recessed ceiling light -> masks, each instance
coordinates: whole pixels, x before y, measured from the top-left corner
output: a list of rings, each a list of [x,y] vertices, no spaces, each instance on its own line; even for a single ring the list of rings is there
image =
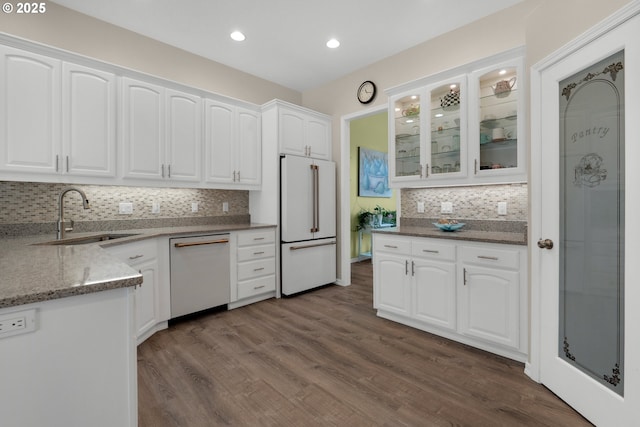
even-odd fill
[[[242,32],[238,31],[235,31],[230,34],[230,36],[231,38],[236,41],[244,41],[246,38],[244,34]]]
[[[334,38],[327,41],[326,46],[332,49],[334,49],[340,46],[340,42],[336,39]]]

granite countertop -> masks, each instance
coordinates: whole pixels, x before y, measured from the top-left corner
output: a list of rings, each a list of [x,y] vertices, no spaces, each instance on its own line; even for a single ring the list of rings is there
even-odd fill
[[[76,233],[68,233],[64,241],[68,242],[90,236],[108,234],[132,234],[132,236],[117,239],[79,245],[47,245],[42,243],[55,241],[55,235],[45,234],[17,237],[0,238],[0,309],[26,304],[125,287],[135,286],[142,284],[142,275],[138,272],[102,249],[102,248],[156,237],[205,233],[223,232],[276,227],[268,224],[213,224],[206,225]]]
[[[403,225],[393,228],[388,228],[372,229],[372,232],[421,237],[438,238],[454,240],[471,241],[493,243],[521,245],[527,245],[527,235],[526,228],[522,230],[514,230],[507,226],[508,231],[493,230],[491,226],[489,229],[463,228],[459,230],[450,232],[442,231],[437,228],[430,223],[426,223],[418,225]]]

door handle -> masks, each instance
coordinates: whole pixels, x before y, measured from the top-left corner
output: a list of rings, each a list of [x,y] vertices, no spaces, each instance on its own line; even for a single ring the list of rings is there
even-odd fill
[[[331,242],[318,244],[314,244],[297,246],[291,246],[290,249],[291,251],[304,249],[318,247],[325,246],[336,245],[335,241]]]
[[[542,249],[546,249],[550,250],[552,249],[554,245],[552,240],[550,239],[540,239],[537,243],[538,247]]]

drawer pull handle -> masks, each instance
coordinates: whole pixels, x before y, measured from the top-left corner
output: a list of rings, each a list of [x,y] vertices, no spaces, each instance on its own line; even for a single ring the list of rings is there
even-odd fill
[[[260,271],[264,270],[264,267],[259,267],[261,268],[257,268],[252,271]]]
[[[405,263],[405,275],[408,275],[408,260],[406,260]]]
[[[258,237],[254,238],[254,240],[263,240],[266,238],[262,237]]]
[[[478,254],[477,258],[482,259],[498,261],[500,259],[497,257],[489,256],[479,255]]]
[[[385,244],[384,247],[395,249],[399,248],[397,247],[399,246],[393,245],[391,245]]]
[[[137,254],[139,255],[131,256],[129,258],[130,260],[134,260],[140,258],[144,256],[143,254]]]
[[[262,285],[258,286],[254,286],[254,290],[260,289],[265,287],[265,285]]]
[[[335,241],[324,243],[313,245],[313,244],[297,246],[291,246],[289,249],[292,251],[304,249],[326,246],[336,245],[336,244],[337,243]]]
[[[264,254],[264,251],[260,251],[259,252],[255,252],[252,254],[256,255],[259,255]]]
[[[437,254],[440,252],[437,250],[433,250],[423,249],[423,252],[428,253],[432,253]]]

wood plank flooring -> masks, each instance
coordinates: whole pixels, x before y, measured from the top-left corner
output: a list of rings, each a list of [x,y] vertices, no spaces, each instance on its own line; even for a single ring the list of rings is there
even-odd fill
[[[370,261],[353,264],[352,286],[330,286],[291,298],[265,301],[235,310],[215,313],[177,324],[155,335],[138,347],[139,423],[140,427],[181,426],[523,426],[586,426],[590,424],[548,390],[524,376],[522,364],[376,317],[372,305],[372,270]]]

